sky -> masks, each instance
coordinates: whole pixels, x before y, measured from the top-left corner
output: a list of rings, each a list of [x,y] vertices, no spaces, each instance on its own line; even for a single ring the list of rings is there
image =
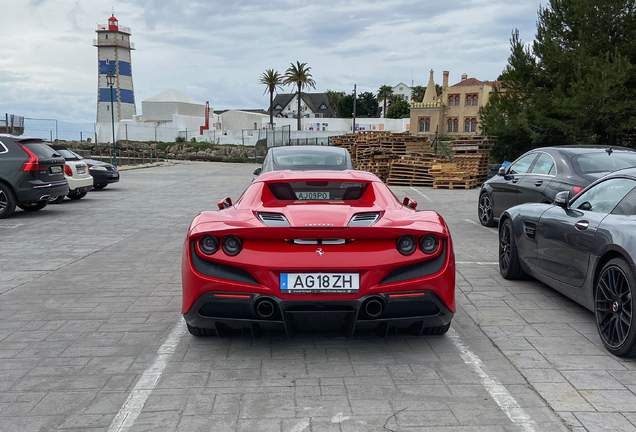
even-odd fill
[[[462,72],[481,80],[495,80],[505,67],[510,51],[511,32],[518,28],[523,42],[529,43],[535,38],[537,11],[541,5],[537,0],[326,0],[312,2],[293,0],[134,0],[105,2],[101,0],[0,0],[0,8],[4,16],[0,41],[0,114],[9,113],[32,119],[57,119],[59,124],[78,123],[77,130],[91,128],[96,116],[97,78],[97,48],[92,46],[96,24],[106,24],[112,9],[121,25],[131,28],[131,40],[137,46],[131,57],[137,113],[141,115],[141,102],[172,87],[203,103],[209,101],[212,109],[267,109],[269,98],[259,80],[260,74],[271,67],[283,74],[292,62],[300,61],[309,65],[319,93],[327,90],[351,92],[355,83],[358,91],[376,92],[381,85],[412,84],[426,86],[431,68],[435,71],[435,83],[442,84],[442,71],[450,70],[450,84],[459,83]],[[54,130],[54,122],[27,120],[27,125],[38,125],[35,129]],[[293,92],[288,86],[281,92]]]

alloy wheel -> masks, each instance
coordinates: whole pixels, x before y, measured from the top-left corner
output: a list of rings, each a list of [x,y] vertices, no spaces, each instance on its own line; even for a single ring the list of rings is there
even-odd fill
[[[499,254],[499,258],[500,268],[503,273],[508,269],[511,259],[511,233],[509,224],[505,223],[502,227],[500,235]]]
[[[492,209],[490,197],[485,192],[480,198],[478,207],[479,215],[480,222],[484,225],[488,225],[491,221],[493,217],[492,214]]]
[[[596,316],[599,332],[605,343],[612,348],[620,347],[628,337],[632,323],[632,315],[633,311],[631,291],[627,277],[621,268],[615,265],[610,265],[604,269],[599,278],[595,296]]]
[[[6,195],[2,189],[0,189],[0,213],[6,209],[8,204],[8,199]]]

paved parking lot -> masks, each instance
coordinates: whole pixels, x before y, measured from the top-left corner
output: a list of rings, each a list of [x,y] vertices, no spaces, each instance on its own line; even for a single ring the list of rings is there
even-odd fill
[[[592,314],[536,281],[506,281],[497,273],[497,231],[479,226],[476,217],[477,190],[455,191],[394,187],[397,196],[410,195],[423,208],[435,209],[447,219],[453,236],[457,262],[458,311],[450,332],[443,337],[363,336],[350,339],[301,334],[293,340],[273,334],[254,340],[249,336],[220,339],[191,338],[180,316],[180,276],[181,248],[188,225],[199,210],[216,208],[216,202],[228,195],[235,200],[250,181],[254,165],[193,162],[124,172],[120,183],[90,194],[84,199],[51,206],[38,213],[17,212],[12,218],[0,221],[0,431],[447,431],[483,431],[636,430],[636,363],[607,355],[597,335]]]

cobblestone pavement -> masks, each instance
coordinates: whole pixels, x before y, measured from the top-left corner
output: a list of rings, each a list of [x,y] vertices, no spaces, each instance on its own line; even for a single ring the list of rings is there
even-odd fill
[[[348,339],[305,334],[292,339],[270,334],[255,340],[248,336],[219,339],[194,338],[185,332],[180,313],[180,274],[181,248],[188,224],[199,210],[215,208],[217,202],[229,194],[235,200],[251,180],[254,165],[209,163],[183,163],[123,172],[121,182],[78,201],[67,200],[36,213],[17,211],[12,218],[0,221],[0,431],[66,431],[483,431],[636,430],[636,363],[618,359],[604,352],[596,333],[592,314],[536,281],[507,282],[499,276],[496,264],[496,230],[481,227],[475,218],[477,190],[457,191],[393,188],[399,198],[408,194],[424,207],[438,210],[447,220],[452,231],[458,264],[458,311],[449,334],[441,337],[365,336]]]

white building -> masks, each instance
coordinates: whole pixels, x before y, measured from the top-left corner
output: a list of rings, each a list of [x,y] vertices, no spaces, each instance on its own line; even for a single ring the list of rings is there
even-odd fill
[[[408,86],[402,82],[401,82],[392,88],[392,93],[399,96],[410,104],[411,102],[411,98],[412,88]],[[380,116],[384,118],[385,114],[383,111],[384,107],[384,100],[379,101],[379,106]],[[387,111],[389,104],[387,100]]]

